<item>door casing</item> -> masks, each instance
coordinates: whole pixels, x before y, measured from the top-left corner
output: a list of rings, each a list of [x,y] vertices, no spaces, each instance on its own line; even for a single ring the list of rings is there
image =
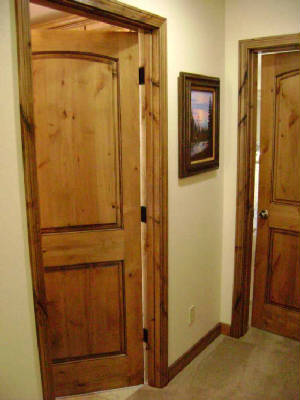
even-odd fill
[[[240,41],[239,44],[239,96],[238,119],[238,140],[237,183],[236,216],[235,257],[234,282],[232,307],[231,336],[238,338],[244,335],[248,329],[251,274],[252,247],[254,205],[254,186],[256,145],[257,89],[257,58],[258,52],[277,52],[289,50],[300,50],[300,33],[294,34],[266,37]]]
[[[168,279],[168,204],[167,189],[168,185],[167,154],[167,84],[166,19],[113,0],[33,0],[34,3],[81,15],[138,31],[140,40],[145,70],[145,84],[144,93],[145,115],[143,123],[146,148],[146,183],[145,194],[147,201],[146,264],[146,317],[145,324],[148,331],[148,381],[151,386],[162,387],[168,383]],[[42,272],[42,259],[40,239],[40,220],[38,200],[33,110],[33,92],[31,70],[30,21],[29,6],[30,0],[15,0],[18,52],[20,114],[23,151],[24,174],[28,228],[28,235],[33,287],[33,293],[44,400],[54,400],[52,377],[48,362],[47,337],[47,314],[45,292],[45,285]]]

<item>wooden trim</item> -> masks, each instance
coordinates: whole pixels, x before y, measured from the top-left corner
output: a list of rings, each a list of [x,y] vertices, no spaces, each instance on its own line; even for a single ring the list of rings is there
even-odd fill
[[[94,29],[101,30],[101,32],[127,32],[130,30],[119,26],[111,25],[106,22],[101,21],[97,20],[97,21],[84,17],[76,15],[64,15],[64,16],[53,19],[47,21],[36,23],[31,23],[31,29],[54,29],[67,30],[72,29],[89,26],[91,25],[94,26]]]
[[[221,323],[219,323],[212,329],[193,346],[178,359],[169,367],[169,382],[180,372],[197,356],[211,343],[221,334]]]
[[[230,334],[231,326],[229,324],[225,323],[220,323],[221,327],[221,334],[227,336],[231,336]]]
[[[49,21],[47,21],[36,23],[31,24],[31,29],[60,29],[71,26],[72,27],[76,26],[89,25],[95,22],[90,19],[79,16],[69,15],[70,16],[65,16],[53,19]]]
[[[139,28],[148,30],[159,29],[166,19],[152,13],[147,12],[120,2],[116,0],[36,0],[31,0],[31,2],[40,5],[45,5],[43,6],[54,8],[61,11],[68,12],[71,8],[74,13],[87,17],[92,15],[94,19],[98,19],[112,24],[130,28]]]
[[[267,37],[241,41],[239,43],[239,98],[238,121],[238,146],[237,179],[236,222],[235,257],[234,287],[233,294],[231,332],[231,336],[238,338],[242,336],[247,332],[249,316],[249,305],[251,274],[252,240],[253,230],[254,195],[255,154],[256,150],[256,95],[257,55],[258,51],[266,52],[270,51],[293,50],[300,48],[300,33],[295,34]]]
[[[105,21],[116,25],[125,26],[132,30],[143,29],[145,33],[145,69],[146,73],[145,92],[146,124],[146,186],[148,211],[147,232],[147,293],[146,297],[147,309],[146,318],[150,341],[148,352],[148,376],[149,384],[156,387],[161,387],[167,384],[168,380],[168,260],[167,248],[168,244],[167,163],[167,87],[166,19],[113,0],[34,0],[33,3],[52,7],[88,17]],[[24,174],[27,208],[27,213],[35,311],[43,387],[43,400],[54,400],[53,379],[49,365],[47,330],[47,317],[40,237],[40,220],[38,203],[37,176],[35,161],[35,146],[33,112],[33,93],[31,71],[30,24],[29,9],[29,0],[15,0],[16,10],[19,74],[20,109],[23,150]]]

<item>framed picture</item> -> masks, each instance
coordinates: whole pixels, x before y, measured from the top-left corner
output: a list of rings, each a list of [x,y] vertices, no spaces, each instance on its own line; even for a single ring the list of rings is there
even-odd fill
[[[179,109],[179,177],[184,178],[207,170],[219,168],[219,116],[220,80],[217,78],[200,75],[181,72],[178,79]]]

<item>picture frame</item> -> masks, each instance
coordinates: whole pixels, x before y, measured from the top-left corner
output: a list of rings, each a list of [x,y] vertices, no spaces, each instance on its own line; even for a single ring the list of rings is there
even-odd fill
[[[205,171],[219,168],[219,126],[220,104],[220,82],[219,78],[183,72],[180,72],[178,80],[178,108],[179,130],[179,178],[183,178],[197,174]]]

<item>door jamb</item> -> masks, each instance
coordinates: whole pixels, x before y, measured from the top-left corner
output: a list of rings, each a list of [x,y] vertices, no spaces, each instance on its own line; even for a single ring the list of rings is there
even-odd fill
[[[257,52],[262,52],[300,49],[300,33],[294,34],[266,37],[248,40],[243,40],[239,42],[239,97],[238,120],[238,146],[237,179],[236,218],[235,255],[234,285],[232,307],[231,336],[238,338],[244,335],[248,329],[251,274],[252,245],[253,225],[254,201],[254,184],[255,164],[256,142],[256,98]]]
[[[146,167],[147,225],[146,243],[147,271],[147,289],[146,300],[147,306],[146,326],[149,332],[148,355],[148,381],[151,386],[162,387],[168,383],[168,217],[168,202],[167,189],[168,185],[167,126],[167,84],[166,19],[113,0],[33,0],[34,3],[75,13],[136,30],[144,34],[145,84]],[[48,360],[47,313],[44,281],[42,271],[42,258],[40,238],[40,219],[38,203],[37,176],[35,161],[35,147],[33,109],[33,93],[31,69],[31,60],[29,0],[15,0],[17,33],[19,78],[20,113],[27,215],[29,248],[30,253],[37,335],[40,358],[44,400],[54,400],[51,370]]]

